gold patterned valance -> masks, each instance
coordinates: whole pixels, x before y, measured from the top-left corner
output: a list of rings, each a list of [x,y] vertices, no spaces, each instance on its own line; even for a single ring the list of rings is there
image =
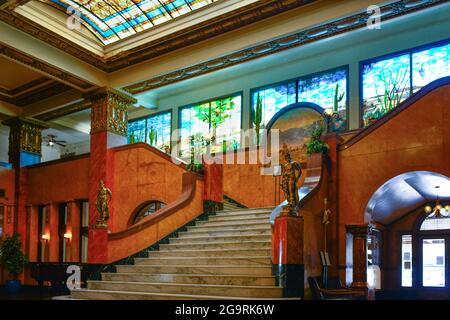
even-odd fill
[[[129,106],[137,102],[137,100],[116,90],[103,88],[93,93],[85,96],[85,99],[92,101],[91,114],[91,134],[104,131],[112,132],[123,136],[127,136],[128,124],[128,110]]]

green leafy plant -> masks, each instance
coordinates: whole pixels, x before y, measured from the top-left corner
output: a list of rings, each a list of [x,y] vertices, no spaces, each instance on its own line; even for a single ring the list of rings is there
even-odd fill
[[[135,142],[135,137],[134,133],[131,133],[130,138],[129,136],[130,142],[130,144],[134,144]]]
[[[329,147],[326,142],[324,142],[321,138],[325,130],[325,129],[324,125],[320,122],[316,122],[313,126],[313,128],[311,134],[311,139],[306,145],[307,150],[307,154],[310,155],[317,153],[325,153],[328,151]]]
[[[10,274],[14,278],[12,279],[17,279],[18,275],[22,272],[24,267],[28,262],[27,257],[22,253],[21,248],[21,242],[19,238],[19,234],[15,234],[10,237],[6,237],[5,239],[0,242],[0,265],[4,267]]]
[[[256,106],[254,110],[251,111],[253,111],[253,115],[252,120],[255,128],[256,134],[256,142],[258,147],[260,144],[260,132],[262,121],[262,98],[260,97],[260,93],[258,93],[257,98]]]
[[[224,153],[224,155],[227,151],[227,141],[224,139],[222,142],[222,153]]]
[[[157,140],[157,131],[153,126],[152,128],[151,126],[149,135],[150,145],[152,145],[152,146],[156,144]]]

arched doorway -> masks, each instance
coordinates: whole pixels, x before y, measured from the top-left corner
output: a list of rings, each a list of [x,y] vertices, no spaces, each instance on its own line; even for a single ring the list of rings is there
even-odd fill
[[[415,171],[406,173],[393,178],[382,185],[372,196],[367,206],[365,214],[368,221],[376,225],[381,233],[382,243],[379,266],[381,271],[379,280],[382,284],[382,289],[396,293],[392,298],[400,297],[428,299],[449,298],[450,280],[450,209],[450,178],[434,172],[426,171]],[[439,208],[437,201],[439,198]]]

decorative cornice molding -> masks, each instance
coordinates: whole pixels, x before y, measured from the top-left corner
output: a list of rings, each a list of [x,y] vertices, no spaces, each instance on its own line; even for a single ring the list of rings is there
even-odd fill
[[[92,84],[78,77],[61,70],[45,62],[43,62],[35,58],[28,54],[19,51],[13,48],[0,44],[0,55],[8,59],[16,62],[29,68],[45,74],[52,78],[68,85],[83,92],[88,91],[94,87]]]
[[[161,55],[211,38],[273,16],[318,1],[316,0],[261,0],[227,13],[199,24],[194,27],[188,28],[172,34],[168,36],[120,53],[108,59],[102,57],[91,52],[80,46],[28,19],[18,14],[11,11],[0,11],[0,20],[47,43],[88,63],[104,71],[113,72],[140,62],[154,58]]]
[[[13,97],[6,95],[0,93],[0,100],[22,107],[45,99],[64,92],[71,90],[72,88],[62,83],[51,80],[51,82],[44,86],[41,86],[30,91],[26,91]]]
[[[141,93],[153,89],[229,67],[235,65],[304,45],[313,42],[365,27],[371,15],[366,12],[360,12],[326,24],[305,29],[297,33],[282,37],[211,60],[207,61],[185,68],[177,70],[151,78],[123,88],[125,90],[133,94]],[[448,2],[450,0],[425,0],[421,1],[413,0],[400,0],[381,7],[382,19],[386,21]]]

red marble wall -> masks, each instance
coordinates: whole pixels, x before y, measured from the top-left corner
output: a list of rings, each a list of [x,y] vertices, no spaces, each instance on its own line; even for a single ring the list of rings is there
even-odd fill
[[[113,149],[114,157],[114,174],[115,178],[113,187],[114,189],[112,202],[115,208],[115,216],[113,224],[109,225],[112,232],[117,232],[127,229],[131,218],[137,208],[144,203],[151,200],[157,200],[162,202],[168,204],[176,200],[182,192],[182,176],[185,171],[183,167],[171,162],[170,157],[165,157],[158,151],[145,144],[142,143]]]
[[[88,199],[89,171],[89,157],[85,157],[80,159],[57,162],[53,163],[45,163],[41,165],[27,169],[27,180],[29,188],[28,195],[27,204],[33,205],[60,202],[67,202],[76,199]]]
[[[203,180],[197,180],[194,195],[188,206],[150,226],[130,235],[125,238],[109,240],[108,243],[108,262],[114,262],[138,252],[150,246],[173,232],[198,216],[203,212],[203,202],[204,184]],[[175,187],[176,183],[172,186]]]
[[[361,224],[365,222],[364,212],[368,202],[375,191],[387,181],[403,173],[420,170],[431,171],[450,176],[450,158],[447,153],[450,148],[450,107],[450,85],[446,85],[429,93],[356,143],[339,152],[338,164],[339,180],[339,223],[338,230],[340,275],[344,278],[345,272],[345,224]]]
[[[284,201],[284,196],[281,191],[281,201],[275,201],[275,190],[277,190],[277,200],[279,200],[278,191],[279,180],[275,186],[275,178],[271,175],[261,175],[261,169],[264,167],[260,164],[253,164],[257,161],[251,161],[251,159],[257,159],[257,154],[255,151],[243,150],[236,151],[236,159],[240,158],[245,159],[244,164],[236,164],[224,161],[223,170],[224,194],[236,201],[250,208],[273,207]]]

